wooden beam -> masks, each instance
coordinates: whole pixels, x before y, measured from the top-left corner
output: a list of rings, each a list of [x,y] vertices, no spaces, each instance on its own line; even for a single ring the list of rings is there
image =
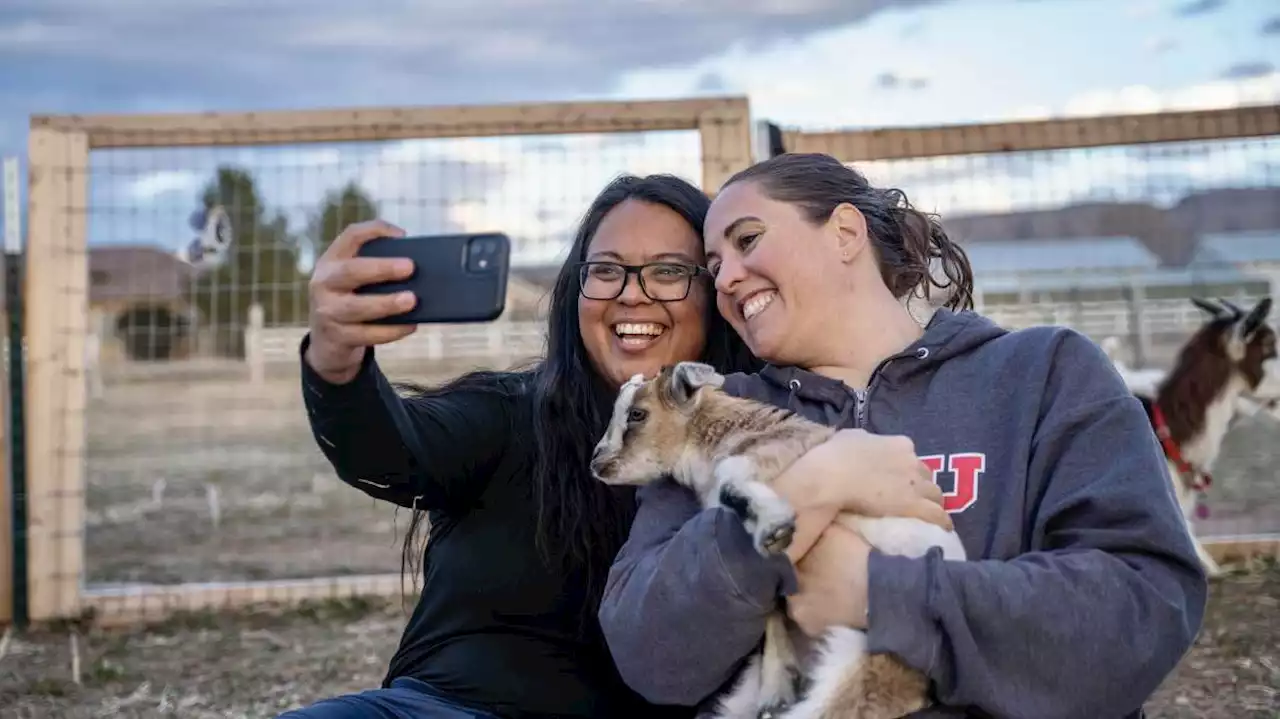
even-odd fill
[[[118,589],[89,589],[84,594],[84,606],[95,625],[107,627],[161,621],[178,612],[243,609],[247,607],[275,605],[294,605],[307,601],[361,597],[394,597],[402,591],[401,578],[395,574],[385,574],[245,582],[211,583],[192,583],[170,586],[151,585]]]
[[[1201,141],[1280,135],[1280,104],[1219,110],[948,126],[894,128],[824,132],[784,131],[784,144],[788,152],[815,152],[829,154],[844,162],[1035,151],[1158,143]]]
[[[542,103],[471,106],[395,107],[287,111],[179,113],[114,115],[32,115],[30,128],[85,133],[91,148],[295,144],[484,136],[627,132],[698,129],[700,121],[708,115],[735,111],[747,101],[739,96],[681,100]]]
[[[29,222],[25,283],[25,323],[27,342],[27,433],[30,611],[32,622],[78,615],[83,562],[85,429],[85,340],[88,327],[86,222],[89,153],[86,133],[37,128],[29,134]]]
[[[1280,534],[1263,534],[1261,535],[1250,535],[1215,537],[1206,538],[1201,541],[1207,552],[1220,564],[1231,562],[1246,561],[1256,558],[1270,558],[1280,561]]]
[[[709,195],[714,195],[729,177],[753,163],[753,130],[748,102],[744,98],[731,107],[704,114],[699,123],[700,140],[702,156],[702,187]]]

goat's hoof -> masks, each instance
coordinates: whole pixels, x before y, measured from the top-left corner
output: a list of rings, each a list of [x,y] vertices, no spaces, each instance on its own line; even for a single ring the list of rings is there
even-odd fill
[[[782,553],[789,547],[794,537],[796,528],[794,518],[793,519],[762,527],[761,528],[756,543],[758,551],[767,556]]]

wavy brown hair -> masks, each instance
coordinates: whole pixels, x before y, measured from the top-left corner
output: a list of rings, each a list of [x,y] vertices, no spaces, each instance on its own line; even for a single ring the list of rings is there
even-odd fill
[[[799,206],[808,220],[815,224],[825,223],[839,205],[847,203],[857,207],[864,217],[878,260],[882,278],[894,296],[900,299],[917,290],[929,301],[935,289],[950,292],[945,305],[953,309],[971,309],[973,305],[973,272],[965,251],[948,236],[936,215],[914,208],[902,189],[873,187],[863,174],[828,155],[816,153],[783,153],[741,171],[726,181],[725,186],[744,181],[755,181],[769,198]],[[945,280],[938,278],[939,270]]]

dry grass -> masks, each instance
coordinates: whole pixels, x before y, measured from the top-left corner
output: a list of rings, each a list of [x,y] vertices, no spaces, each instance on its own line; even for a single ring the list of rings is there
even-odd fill
[[[271,579],[396,572],[399,568],[397,521],[402,530],[408,515],[343,485],[335,476],[308,429],[296,368],[278,372],[259,388],[230,376],[141,381],[146,376],[136,372],[130,381],[109,382],[102,396],[91,400],[88,413],[87,580],[94,585]],[[1200,524],[1202,536],[1280,531],[1280,420],[1267,416],[1242,421],[1229,436],[1217,471],[1211,517]],[[400,368],[388,368],[389,376],[438,381]],[[209,497],[211,490],[217,494],[217,525]],[[455,372],[458,368],[436,368],[436,372]]]
[[[1280,565],[1272,561],[1257,561],[1247,568],[1216,581],[1212,586],[1208,611],[1196,644],[1153,698],[1148,709],[1150,717],[1164,719],[1217,719],[1238,718],[1277,719],[1280,715],[1280,620]]]
[[[302,404],[297,368],[269,378],[262,386],[252,386],[244,379],[167,377],[144,382],[136,369],[129,381],[107,382],[101,396],[90,398],[87,419],[86,567],[88,583],[96,585],[256,580],[393,572],[399,571],[398,534],[409,520],[406,512],[376,501],[344,485],[333,472],[311,434]],[[440,381],[440,374],[408,373],[397,367],[392,376],[428,383]]]
[[[396,605],[356,601],[315,603],[283,614],[191,614],[154,627],[120,631],[88,631],[79,641],[81,676],[78,684],[73,675],[69,629],[48,630],[15,639],[0,666],[0,706],[13,707],[4,714],[15,719],[58,718],[71,719],[179,717],[190,719],[275,716],[279,712],[329,694],[362,690],[378,685],[405,619]]]
[[[0,664],[0,704],[13,719],[53,718],[72,719],[180,717],[190,719],[275,716],[279,712],[332,694],[370,689],[379,683],[406,618],[398,604],[326,601],[281,614],[190,615],[154,627],[111,632],[91,630],[79,639],[81,682],[73,681],[69,629],[49,630],[14,638]],[[1197,644],[1147,706],[1152,719],[1276,719],[1280,704],[1280,567],[1273,562],[1258,562],[1214,583],[1207,617]]]

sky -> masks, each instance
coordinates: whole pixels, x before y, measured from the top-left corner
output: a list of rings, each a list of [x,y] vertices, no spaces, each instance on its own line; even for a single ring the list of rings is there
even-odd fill
[[[6,0],[0,7],[0,154],[25,156],[27,117],[34,113],[107,113],[281,109],[567,100],[678,98],[702,95],[747,95],[755,117],[809,130],[940,124],[1280,103],[1280,4],[1272,0],[698,0],[450,0],[446,2],[295,0]],[[194,235],[188,221],[201,188],[219,163],[234,162],[254,172],[267,200],[301,230],[325,193],[355,179],[379,201],[384,216],[413,232],[503,229],[513,234],[526,261],[553,261],[593,194],[616,173],[669,171],[698,180],[698,141],[693,133],[396,142],[283,148],[94,151],[92,159],[90,241],[182,247]],[[1219,186],[1274,185],[1280,180],[1280,144],[1272,139],[1204,145],[878,163],[862,167],[874,181],[898,184],[928,209],[958,213],[1053,205],[1080,198],[1137,197],[1168,204],[1190,190]]]

